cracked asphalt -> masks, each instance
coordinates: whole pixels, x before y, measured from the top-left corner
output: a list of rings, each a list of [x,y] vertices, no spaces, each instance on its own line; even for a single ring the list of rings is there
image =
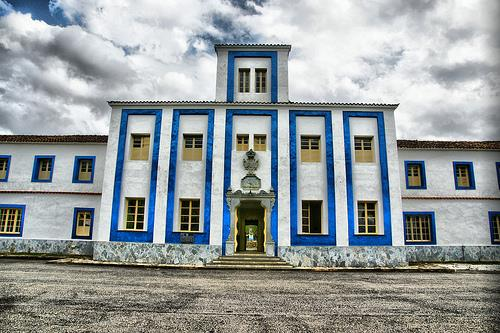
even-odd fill
[[[500,274],[472,273],[335,272],[195,270],[73,265],[53,264],[42,260],[4,259],[0,260],[0,332],[7,332],[220,332],[426,332],[500,332]]]

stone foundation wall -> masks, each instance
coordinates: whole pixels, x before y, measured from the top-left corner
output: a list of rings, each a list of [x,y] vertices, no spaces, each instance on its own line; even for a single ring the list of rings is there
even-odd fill
[[[222,246],[206,245],[184,244],[162,244],[140,243],[114,242],[94,242],[93,260],[138,263],[163,264],[196,265],[201,266],[219,257],[222,252]]]
[[[333,247],[323,246],[319,247],[289,246],[284,247],[280,246],[278,250],[278,255],[293,265],[299,267],[390,267],[405,266],[410,263],[429,262],[500,262],[500,246],[391,246],[357,247]]]
[[[432,262],[500,262],[500,246],[414,246],[334,247],[322,246],[316,247],[294,246],[279,246],[278,255],[293,265],[299,267],[392,267],[405,266],[411,263]],[[32,239],[0,238],[0,254],[37,254],[93,256],[93,260],[136,263],[163,264],[194,265],[201,266],[219,257],[222,252],[222,246],[186,244],[160,244],[116,242],[100,242],[69,240],[40,240]]]
[[[63,255],[73,255],[92,256],[93,250],[93,241],[62,240],[49,240],[27,239],[4,238],[0,238],[0,254],[40,254]]]

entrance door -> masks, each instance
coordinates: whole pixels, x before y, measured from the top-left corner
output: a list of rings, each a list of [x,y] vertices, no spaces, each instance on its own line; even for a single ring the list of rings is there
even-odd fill
[[[260,205],[260,203],[251,201],[249,202],[243,202],[238,209],[237,238],[236,236],[237,244],[237,252],[264,252],[264,210]]]

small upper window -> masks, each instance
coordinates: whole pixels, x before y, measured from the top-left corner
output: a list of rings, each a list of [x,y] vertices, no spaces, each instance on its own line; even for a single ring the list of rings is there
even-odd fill
[[[183,153],[183,160],[194,161],[202,161],[203,134],[184,134]]]
[[[22,212],[23,214],[22,208],[12,207],[0,207],[0,235],[20,236],[22,232]]]
[[[475,185],[472,162],[453,162],[455,181],[455,189],[460,190],[475,189]]]
[[[377,234],[377,203],[375,202],[358,201],[358,234]]]
[[[2,155],[4,156],[0,156],[0,182],[5,182],[8,180],[8,176],[10,164],[10,156]]]
[[[140,231],[144,230],[145,212],[145,198],[126,198],[125,224],[125,230],[131,230]]]
[[[425,172],[424,161],[405,161],[406,183],[406,187],[409,189],[426,189],[426,183]]]
[[[254,137],[254,150],[257,151],[266,151],[267,147],[266,146],[266,135],[255,134]]]
[[[355,162],[361,163],[365,163],[374,162],[373,143],[373,137],[355,137],[354,140],[355,158]]]
[[[321,234],[322,230],[321,229],[322,216],[321,212],[322,208],[322,201],[302,201],[302,233],[307,234]]]
[[[256,78],[255,85],[255,92],[258,93],[266,93],[266,83],[267,69],[263,68],[258,68],[254,70],[256,75],[255,80]]]
[[[250,91],[250,69],[246,68],[240,68],[239,71],[239,92],[242,93],[249,93]]]
[[[52,180],[53,171],[55,156],[35,156],[33,172],[32,177],[32,182],[51,182]]]
[[[130,160],[149,160],[150,135],[149,134],[132,134],[131,139]]]
[[[180,199],[180,231],[188,231],[195,232],[200,231],[200,199]]]
[[[301,136],[301,162],[320,162],[321,160],[320,137],[321,136],[307,136],[303,135],[305,136]]]
[[[249,149],[249,135],[247,134],[238,134],[236,138],[237,141],[236,148],[237,151],[248,151]]]
[[[75,156],[75,163],[73,175],[73,183],[93,183],[95,156]]]

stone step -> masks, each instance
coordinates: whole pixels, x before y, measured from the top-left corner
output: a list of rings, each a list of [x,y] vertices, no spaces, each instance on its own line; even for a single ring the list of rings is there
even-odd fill
[[[250,253],[240,253],[228,256],[221,256],[210,263],[206,264],[206,268],[221,269],[253,269],[276,270],[284,270],[293,269],[294,267],[279,257],[272,257],[259,253]]]
[[[208,264],[204,267],[211,269],[239,269],[260,270],[290,270],[294,269],[294,267],[290,265],[283,266],[279,265],[260,265],[262,264],[256,265],[230,265],[212,264]]]
[[[264,257],[238,256],[222,256],[218,258],[218,260],[235,261],[253,261],[272,262],[276,262],[283,261],[281,258],[277,257]]]
[[[267,261],[235,260],[229,260],[217,259],[213,261],[212,260],[211,264],[226,265],[273,265],[280,266],[289,265],[287,262],[283,261]]]

